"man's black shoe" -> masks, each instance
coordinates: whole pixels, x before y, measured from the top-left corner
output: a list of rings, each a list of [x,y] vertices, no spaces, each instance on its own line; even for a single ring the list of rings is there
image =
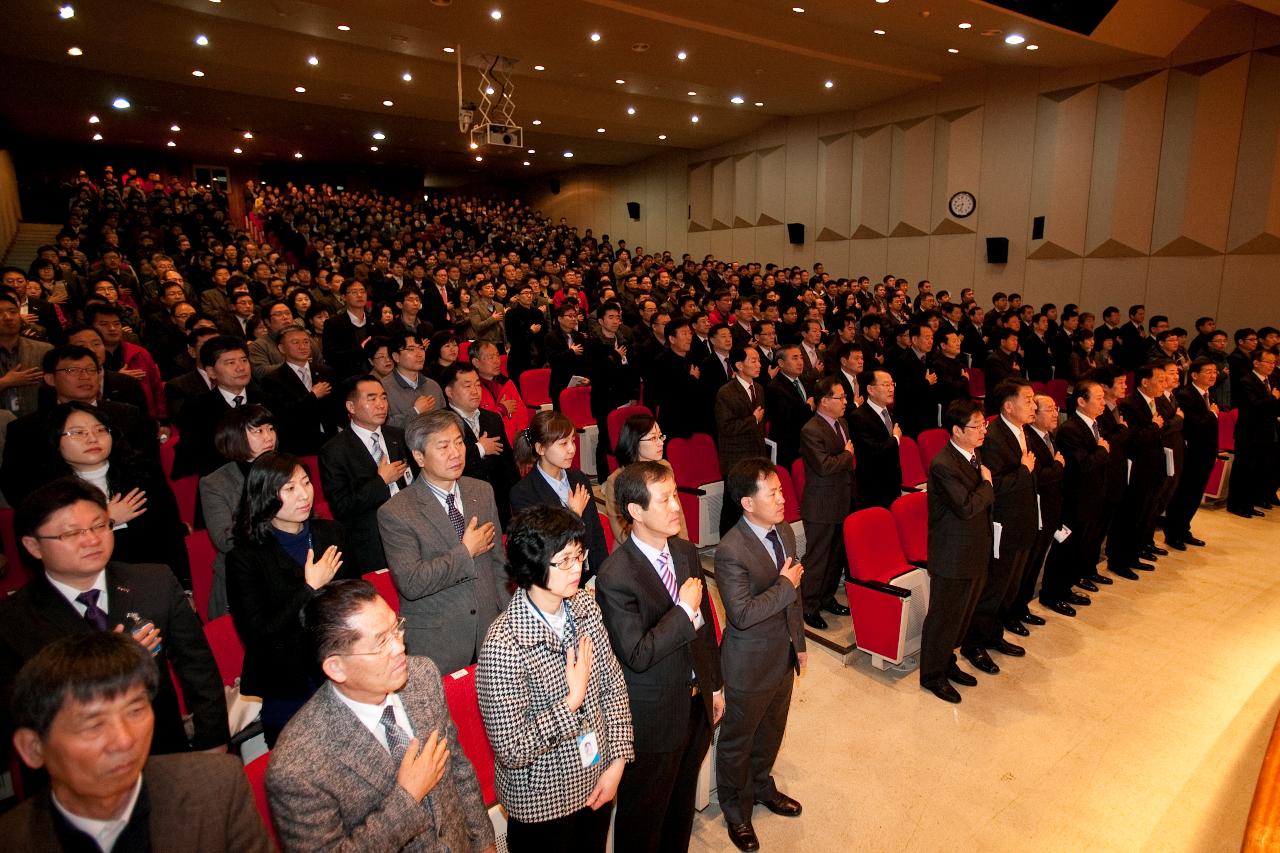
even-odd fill
[[[820,609],[837,616],[848,616],[851,610],[847,607],[838,603],[834,598],[830,598],[820,604]]]
[[[978,680],[974,676],[959,668],[957,664],[952,663],[949,668],[947,675],[948,680],[964,686],[977,686]]]
[[[994,675],[999,673],[1000,669],[998,665],[993,661],[984,649],[962,649],[961,654],[976,668],[985,673]]]
[[[922,687],[930,691],[936,696],[946,702],[956,704],[961,702],[962,698],[958,691],[947,681],[943,681],[937,684],[922,684]]]
[[[758,839],[750,822],[739,824],[727,824],[728,837],[738,849],[747,853],[759,850],[760,846]]]
[[[1028,612],[1018,617],[1019,621],[1031,626],[1042,626],[1046,624],[1046,620],[1042,617]]]
[[[829,627],[827,622],[822,617],[819,612],[803,614],[803,620],[806,625],[817,630],[825,630]]]

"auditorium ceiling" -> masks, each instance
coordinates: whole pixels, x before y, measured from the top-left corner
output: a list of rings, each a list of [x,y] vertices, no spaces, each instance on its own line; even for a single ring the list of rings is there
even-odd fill
[[[1071,32],[995,5],[966,0],[390,0],[9,0],[5,10],[11,34],[0,46],[0,117],[9,131],[31,139],[88,140],[99,133],[106,144],[148,147],[205,163],[290,161],[423,166],[438,172],[479,171],[505,176],[551,172],[572,165],[631,163],[672,147],[703,149],[749,133],[777,117],[860,109],[979,66],[1050,67],[1119,63],[1168,55],[1209,13],[1230,0],[1119,0],[1090,36]],[[458,122],[458,57],[463,65],[463,99],[481,102],[479,65],[509,59],[514,122],[524,128],[524,147],[470,150]],[[1248,4],[1275,14],[1280,0],[1253,0]],[[1009,2],[1004,5],[1035,10],[1055,3]],[[130,102],[126,110],[111,106],[118,97]]]

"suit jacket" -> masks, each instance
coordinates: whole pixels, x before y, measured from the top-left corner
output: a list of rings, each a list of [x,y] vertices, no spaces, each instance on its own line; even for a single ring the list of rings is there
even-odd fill
[[[591,381],[591,410],[599,423],[604,427],[609,412],[639,398],[639,372],[637,368],[638,355],[628,341],[623,336],[624,329],[620,329],[616,342],[627,348],[627,363],[623,364],[614,342],[608,342],[599,337],[592,337],[587,345],[588,363],[588,375]],[[616,443],[616,436],[610,436],[610,441]]]
[[[208,391],[190,401],[181,408],[181,415],[174,421],[180,433],[174,456],[172,479],[193,475],[203,476],[213,472],[227,461],[217,450],[214,444],[214,437],[219,421],[232,407],[217,388]],[[245,397],[244,405],[257,403],[265,406],[275,414],[279,404],[256,382],[251,381],[244,391]]]
[[[951,578],[980,578],[985,575],[993,550],[992,508],[996,496],[992,487],[952,443],[948,443],[935,457],[928,471],[929,549],[928,571],[932,575]],[[980,448],[977,456],[981,463],[982,457]]]
[[[908,348],[887,365],[897,385],[894,413],[905,434],[914,437],[925,429],[937,426],[937,405],[934,387],[925,380],[926,372],[933,367],[917,356],[914,348]]]
[[[993,390],[1000,381],[1011,376],[1019,377],[1023,376],[1022,363],[1016,352],[1010,356],[997,346],[987,357],[984,363],[984,376],[986,387]]]
[[[1126,446],[1127,457],[1133,464],[1130,480],[1130,485],[1150,483],[1159,486],[1166,475],[1166,467],[1161,430],[1154,422],[1151,410],[1139,392],[1135,390],[1130,396],[1120,401],[1119,408],[1129,426],[1129,439]]]
[[[498,507],[500,517],[505,525],[510,516],[508,500],[504,498],[519,478],[511,444],[505,441],[506,433],[502,417],[493,412],[481,408],[478,412],[481,431],[489,436],[504,439],[502,452],[480,456],[478,437],[463,418],[463,435],[466,446],[466,461],[464,476],[486,481],[492,488],[495,495],[505,496]]]
[[[1091,428],[1078,414],[1071,413],[1060,426],[1055,436],[1055,443],[1065,459],[1062,488],[1062,522],[1082,536],[1101,520],[1106,503],[1104,499],[1109,489],[1111,457],[1116,456],[1123,462],[1123,451],[1117,451],[1113,445],[1110,452],[1097,443]],[[1123,491],[1123,473],[1119,484]],[[1100,417],[1098,430],[1103,431]]]
[[[806,400],[800,398],[792,380],[780,371],[765,387],[765,403],[770,438],[778,444],[777,463],[788,468],[799,457],[800,431],[813,415],[813,411]],[[812,396],[812,390],[802,379],[801,384],[807,395]]]
[[[1054,376],[1053,359],[1047,338],[1042,339],[1032,331],[1021,340],[1024,353],[1023,361],[1029,379],[1034,382],[1049,382]]]
[[[200,478],[198,485],[198,504],[204,526],[216,551],[213,566],[213,580],[207,617],[213,619],[228,612],[225,566],[226,556],[235,545],[234,538],[238,514],[244,498],[246,472],[249,462],[228,462],[211,474]]]
[[[467,524],[474,516],[480,525],[491,522],[495,525],[494,548],[474,558],[457,536],[444,508],[423,477],[395,496],[377,511],[377,523],[401,604],[401,615],[406,619],[405,642],[409,654],[430,657],[443,672],[452,672],[474,662],[490,624],[505,607],[509,598],[501,525],[490,484],[464,475],[458,482],[463,505],[460,509]]]
[[[831,426],[821,415],[815,414],[801,430],[800,455],[804,461],[805,487],[800,500],[801,517],[809,522],[841,524],[850,511],[854,487],[854,458]],[[836,420],[842,427],[847,438],[850,434],[849,428],[843,417]]]
[[[1015,435],[1001,417],[997,416],[991,423],[984,443],[978,453],[982,461],[992,473],[995,497],[992,515],[993,521],[1002,525],[1001,554],[1007,555],[1015,551],[1031,549],[1038,531],[1036,507],[1036,484],[1034,475],[1021,462],[1022,451]]]
[[[434,729],[447,741],[450,758],[445,775],[419,804],[396,781],[397,768],[388,751],[337,696],[334,685],[328,681],[287,724],[272,754],[266,777],[267,796],[279,840],[285,851],[338,851],[360,853],[377,850],[398,850],[437,853],[481,850],[496,843],[474,768],[460,746],[457,730],[449,714],[439,671],[428,659],[410,657],[408,681],[398,693],[415,734],[423,743]]]
[[[342,381],[365,372],[365,362],[362,345],[377,329],[371,310],[366,313],[365,325],[358,327],[354,326],[346,310],[341,310],[324,323],[322,348],[325,362]]]
[[[1064,464],[1057,462],[1048,446],[1035,429],[1028,425],[1024,430],[1028,447],[1037,459],[1034,475],[1042,525],[1041,535],[1057,531],[1061,524],[1063,492]],[[1055,439],[1051,434],[1050,438],[1054,443],[1054,450],[1059,450]]]
[[[341,424],[340,412],[342,395],[337,386],[337,379],[331,370],[314,362],[309,365],[313,384],[327,381],[333,386],[329,394],[321,400],[308,390],[291,365],[284,363],[267,371],[261,379],[262,389],[277,405],[273,410],[280,434],[280,447],[300,456],[314,456],[329,439],[338,434]]]
[[[1277,439],[1277,418],[1280,414],[1280,402],[1273,397],[1265,384],[1251,371],[1245,376],[1236,378],[1238,383],[1231,399],[1238,409],[1238,419],[1233,433],[1238,450],[1243,442],[1246,451],[1255,451],[1273,445]],[[10,445],[13,441],[12,429],[19,422],[10,425]]]
[[[1188,455],[1202,459],[1216,457],[1218,450],[1218,416],[1214,414],[1197,388],[1192,383],[1176,391],[1176,398],[1184,413],[1183,434],[1186,441],[1186,451]],[[1209,401],[1213,400],[1211,390]]]
[[[930,366],[937,376],[937,381],[933,388],[934,409],[930,413],[930,428],[937,426],[941,423],[937,418],[939,411],[944,414],[951,403],[957,400],[970,400],[970,390],[969,381],[963,372],[965,368],[958,359],[946,357],[935,351],[930,361]]]
[[[571,333],[574,344],[582,346],[582,353],[578,354],[569,349],[568,338],[559,326],[557,321],[554,327],[544,335],[544,345],[551,372],[549,390],[553,407],[559,410],[559,393],[566,388],[574,375],[587,377],[590,371],[587,355],[588,338],[583,332],[575,331]]]
[[[883,420],[867,401],[846,417],[854,446],[856,465],[855,472],[859,505],[882,505],[887,507],[901,492],[902,473],[898,442],[886,427]]]
[[[684,609],[675,604],[659,575],[631,537],[604,562],[596,583],[596,597],[615,655],[622,667],[630,702],[637,753],[668,753],[683,747],[687,723],[687,704],[692,678],[699,686],[709,726],[713,719],[713,693],[723,686],[710,596],[704,591],[699,610],[703,623],[697,630]],[[684,539],[671,538],[667,542],[677,589],[690,578],[703,578],[696,547]]]
[[[765,387],[757,380],[752,380],[755,396],[754,404],[743,385],[735,378],[722,385],[714,397],[714,409],[716,425],[717,445],[721,473],[726,476],[735,463],[747,458],[768,456],[765,440],[765,422],[756,420],[754,410],[757,406],[764,408],[766,401]]]
[[[341,522],[345,531],[348,549],[344,560],[353,561],[361,574],[386,568],[387,564],[376,516],[377,510],[391,497],[389,487],[377,473],[377,466],[368,450],[354,431],[348,428],[327,442],[320,451],[319,460],[322,483],[335,520]],[[385,425],[381,429],[387,455],[393,461],[407,461],[410,470],[397,483],[403,491],[417,474],[417,466],[408,450],[401,430]]]
[[[423,306],[420,313],[436,330],[443,330],[451,326],[450,310],[442,298],[434,281],[424,281],[421,289]],[[450,299],[456,304],[456,298],[451,295]]]
[[[534,506],[562,506],[559,496],[534,465],[528,474],[511,488],[509,496],[510,514],[514,515],[526,508]],[[607,545],[596,502],[593,495],[582,515],[582,519],[586,528],[586,543],[588,554],[588,568],[581,581],[583,585],[598,572],[608,554]],[[587,475],[577,469],[565,469],[571,491],[582,485],[592,493],[592,484]]]
[[[35,411],[38,406],[39,391],[44,387],[44,383],[16,387],[10,391],[0,394],[0,407],[7,408],[19,417]],[[17,357],[13,364],[13,368],[41,368],[44,354],[52,350],[51,344],[20,336],[17,341],[16,352]]]
[[[226,743],[229,737],[224,688],[201,624],[169,568],[157,565],[110,562],[106,565],[107,616],[110,627],[123,623],[131,611],[152,622],[162,635],[163,645],[155,659],[161,675],[154,700],[155,726],[152,753],[183,752],[189,748],[206,749]],[[22,664],[56,639],[94,630],[42,573],[0,604],[0,697],[4,702],[5,733],[13,730],[7,712],[13,680]],[[174,680],[166,676],[171,663],[187,707],[193,715],[195,733],[189,744],[179,712]]]
[[[1146,359],[1148,339],[1132,321],[1124,323],[1119,329],[1113,355],[1116,362],[1127,370],[1132,371],[1142,364]]]
[[[209,391],[210,387],[198,371],[193,369],[165,382],[165,393],[168,406],[169,415],[172,422],[177,422],[186,403],[195,398],[203,395]]]
[[[1114,504],[1121,500],[1127,487],[1128,477],[1127,447],[1130,437],[1130,430],[1127,423],[1121,423],[1119,409],[1112,410],[1109,405],[1099,417],[1097,422],[1102,436],[1110,445],[1106,461],[1105,494],[1106,502]]]
[[[737,692],[769,691],[799,669],[797,653],[807,651],[802,621],[802,605],[799,590],[781,575],[774,554],[756,535],[744,517],[721,539],[715,553],[715,577],[726,615],[721,648],[721,666],[726,687]],[[775,525],[787,556],[794,558],[796,552],[795,537],[789,524]]]
[[[1161,393],[1155,400],[1158,411],[1164,419],[1164,424],[1161,428],[1161,439],[1163,447],[1173,451],[1176,474],[1180,475],[1183,465],[1186,447],[1185,439],[1183,434],[1184,424],[1184,417],[1178,413],[1179,403]]]
[[[252,853],[274,853],[275,847],[260,816],[239,756],[194,754],[152,756],[142,770],[143,787],[122,841],[131,834],[136,823],[146,821],[137,829],[149,839],[151,853],[220,853],[231,850]],[[50,793],[46,789],[0,818],[0,835],[10,850],[47,853],[98,848],[90,838],[74,828],[52,804]]]
[[[526,369],[545,366],[546,362],[544,348],[548,322],[546,316],[536,304],[527,309],[513,301],[504,316],[504,325],[510,348],[508,359],[508,372],[515,379]],[[537,332],[531,331],[534,325],[539,327]]]
[[[646,401],[657,407],[657,418],[664,433],[673,438],[689,438],[698,428],[697,408],[690,403],[698,394],[698,380],[689,372],[694,363],[688,356],[681,356],[666,348],[658,356],[653,364],[650,378],[646,382]]]

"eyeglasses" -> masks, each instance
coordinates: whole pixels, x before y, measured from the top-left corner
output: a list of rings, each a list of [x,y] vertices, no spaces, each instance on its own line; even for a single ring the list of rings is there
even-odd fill
[[[873,384],[880,387],[889,388],[895,388],[897,383],[892,381],[887,382],[878,382]]]
[[[48,540],[59,540],[64,543],[71,544],[76,542],[87,534],[101,534],[111,528],[111,521],[103,520],[88,527],[70,530],[54,535],[46,535],[36,534],[34,538]]]
[[[97,375],[100,370],[96,367],[64,367],[62,368],[56,368],[54,372],[65,374],[69,376],[86,376]]]
[[[406,345],[401,348],[400,352],[420,352],[425,351],[423,346],[418,345]]]
[[[646,435],[639,440],[646,441],[656,441],[661,442],[666,440],[667,436],[663,433],[659,433],[655,435]]]
[[[973,429],[984,432],[988,430],[988,423],[984,421],[978,424],[967,424],[962,428],[967,429]]]
[[[59,433],[60,436],[69,437],[77,441],[83,441],[87,439],[91,436],[96,437],[102,437],[110,434],[109,428],[103,425],[99,425],[91,428],[73,428]]]
[[[336,656],[380,656],[386,653],[393,639],[402,642],[404,637],[406,617],[399,617],[391,631],[384,636],[373,651],[361,652],[336,653]]]
[[[582,567],[586,559],[586,555],[580,552],[577,554],[569,557],[563,560],[558,563],[553,560],[550,564],[551,568],[561,572],[569,572]]]
[[[823,399],[829,399],[838,401],[843,402],[847,402],[847,396],[842,393],[841,395],[828,395]]]

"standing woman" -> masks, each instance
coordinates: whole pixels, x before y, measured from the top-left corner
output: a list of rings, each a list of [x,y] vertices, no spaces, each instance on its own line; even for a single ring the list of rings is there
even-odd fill
[[[535,415],[528,426],[516,438],[514,450],[517,467],[529,473],[510,490],[509,501],[512,515],[532,506],[558,506],[570,509],[582,519],[589,564],[583,583],[593,578],[608,554],[607,544],[589,479],[584,473],[571,467],[577,451],[575,427],[568,417],[557,411],[543,411]]]
[[[229,411],[221,418],[214,435],[215,448],[229,462],[199,481],[199,500],[204,523],[216,553],[213,568],[213,580],[207,617],[213,619],[227,612],[227,600],[225,566],[226,556],[234,546],[235,529],[243,501],[246,478],[251,463],[261,455],[275,450],[277,439],[272,413],[259,404],[249,404]]]
[[[508,573],[518,588],[505,611],[492,624],[480,652],[476,673],[479,702],[488,737],[495,754],[495,780],[499,798],[509,815],[507,845],[511,852],[604,853],[608,835],[612,803],[626,762],[634,759],[633,734],[628,696],[622,670],[612,652],[599,609],[590,593],[581,593],[585,530],[578,515],[560,507],[538,506],[519,514],[512,520],[507,543]]]
[[[605,510],[614,534],[615,547],[619,547],[630,534],[630,527],[624,520],[615,499],[615,487],[618,474],[626,466],[639,461],[656,461],[672,471],[671,464],[663,458],[666,437],[652,414],[640,413],[629,417],[622,426],[615,450],[618,468],[610,474],[604,484]],[[683,508],[681,504],[679,538],[689,540],[688,531]]]
[[[263,697],[261,718],[268,747],[272,748],[283,727],[319,685],[300,615],[313,594],[334,578],[359,578],[354,568],[342,573],[342,529],[336,522],[312,518],[314,490],[305,467],[294,456],[266,452],[249,467],[236,545],[226,558],[227,595],[235,628],[246,649],[241,685],[245,693]]]

